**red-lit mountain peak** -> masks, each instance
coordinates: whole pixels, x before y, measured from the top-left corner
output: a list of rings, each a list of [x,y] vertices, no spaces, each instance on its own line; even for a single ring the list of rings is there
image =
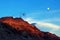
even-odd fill
[[[1,19],[0,17],[0,22],[6,23],[12,27],[18,30],[27,30],[28,32],[28,29],[31,33],[35,33],[38,34],[39,32],[39,30],[34,26],[25,21],[21,18],[17,18],[9,17],[2,17]]]
[[[15,31],[17,30],[17,32],[20,32],[21,34],[19,34],[21,38],[21,36],[24,36],[25,35],[26,36],[32,39],[31,40],[60,40],[60,38],[55,35],[48,32],[43,32],[43,31],[38,30],[36,27],[23,20],[22,18],[13,18],[13,17],[2,17],[2,18],[0,18],[0,27],[6,27],[7,26],[7,27],[11,27],[11,28],[7,28],[7,29],[11,29],[12,28],[12,29],[17,29]],[[24,34],[24,35],[21,35],[21,34]],[[18,34],[16,34],[17,36]],[[7,25],[4,25],[7,24]],[[14,33],[14,30],[13,30]],[[24,32],[24,31],[26,31]],[[7,30],[8,31],[8,30]],[[11,31],[11,30],[10,31]],[[22,32],[21,32],[22,31]],[[16,33],[16,32],[15,33]],[[30,40],[30,39],[29,40]]]

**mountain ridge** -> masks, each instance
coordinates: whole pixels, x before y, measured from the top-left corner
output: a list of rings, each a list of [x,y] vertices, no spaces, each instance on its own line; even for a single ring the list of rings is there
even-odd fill
[[[59,40],[60,40],[60,37],[56,36],[56,35],[49,32],[44,32],[36,28],[36,26],[34,26],[25,21],[21,18],[17,18],[9,17],[4,17],[0,18],[0,26],[2,27],[8,27],[6,29],[10,30],[11,31],[12,31],[11,33],[13,33],[14,32],[15,33],[17,34],[15,35],[21,35],[18,37],[20,38],[20,36],[24,36],[24,35],[27,36],[28,38],[24,39],[23,38],[19,40]],[[29,39],[28,39],[29,37],[31,38]],[[13,40],[13,38],[10,39]],[[22,35],[20,34],[24,34]],[[9,32],[10,34],[10,32],[8,31]],[[13,35],[14,35],[15,34],[13,34]],[[16,37],[16,39],[17,39],[17,38]],[[9,39],[8,38],[8,40],[9,40]],[[4,29],[4,28],[3,28],[3,29]]]

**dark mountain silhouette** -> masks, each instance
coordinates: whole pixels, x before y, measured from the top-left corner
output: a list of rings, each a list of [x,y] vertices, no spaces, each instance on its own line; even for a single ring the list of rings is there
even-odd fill
[[[60,37],[59,37],[54,34],[48,32],[44,32],[40,30],[37,29],[36,26],[32,25],[25,21],[21,18],[17,18],[9,17],[3,17],[1,18],[0,19],[0,40],[60,40]]]

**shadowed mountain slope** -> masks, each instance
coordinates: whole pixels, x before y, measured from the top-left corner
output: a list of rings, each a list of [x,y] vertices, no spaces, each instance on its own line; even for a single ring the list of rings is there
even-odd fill
[[[59,37],[54,34],[52,34],[48,32],[44,32],[39,30],[34,26],[25,21],[21,18],[17,18],[9,17],[4,17],[0,18],[0,40],[60,40],[60,37]]]

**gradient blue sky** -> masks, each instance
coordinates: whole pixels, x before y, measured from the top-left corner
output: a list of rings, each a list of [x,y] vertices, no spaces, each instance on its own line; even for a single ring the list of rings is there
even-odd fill
[[[34,20],[34,21],[41,21],[41,22],[45,22],[43,24],[48,23],[48,25],[50,24],[54,24],[55,27],[59,27],[59,29],[58,30],[53,31],[55,34],[60,35],[59,33],[60,33],[60,31],[59,30],[60,29],[60,0],[0,0],[0,17],[4,17],[4,16],[14,16],[14,17],[20,17],[20,16],[26,19],[25,20],[28,20],[28,23],[29,21]],[[49,28],[50,26],[48,26],[48,28],[46,27],[48,29],[46,30],[44,27],[42,27],[40,28],[41,30],[47,31],[47,30],[49,31],[49,30],[52,30]],[[26,13],[26,16],[24,17],[22,16],[22,13]],[[46,9],[49,8],[49,9]],[[43,26],[44,26],[44,25]],[[46,25],[45,25],[46,26]]]

